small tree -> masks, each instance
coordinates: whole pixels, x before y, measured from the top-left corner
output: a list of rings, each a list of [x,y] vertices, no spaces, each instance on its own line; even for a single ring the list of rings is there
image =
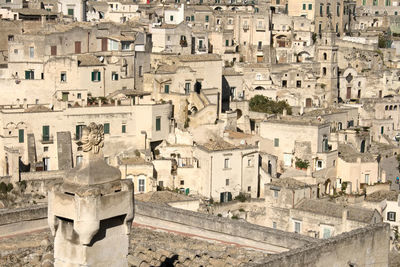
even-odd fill
[[[291,115],[292,111],[291,107],[287,102],[283,101],[274,101],[269,99],[262,95],[256,95],[250,99],[249,104],[250,110],[252,111],[271,114],[282,114],[284,109],[288,110],[287,111],[287,114]]]

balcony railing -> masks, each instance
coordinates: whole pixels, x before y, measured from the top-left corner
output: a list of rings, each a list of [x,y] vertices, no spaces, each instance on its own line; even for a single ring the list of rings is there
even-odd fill
[[[54,143],[54,139],[52,135],[50,136],[46,135],[42,135],[41,142],[43,144],[50,144]]]
[[[204,46],[200,46],[202,47],[198,47],[198,51],[203,52],[207,51],[207,48]]]
[[[256,31],[265,31],[266,29],[265,25],[257,25],[256,27]]]

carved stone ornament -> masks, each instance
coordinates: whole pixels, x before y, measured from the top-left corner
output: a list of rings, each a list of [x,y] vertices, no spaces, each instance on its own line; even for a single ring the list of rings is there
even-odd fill
[[[102,124],[98,124],[98,125],[92,122],[87,126],[83,129],[81,141],[82,143],[82,148],[84,152],[87,152],[92,151],[94,154],[98,154],[100,150],[104,145],[104,129]]]

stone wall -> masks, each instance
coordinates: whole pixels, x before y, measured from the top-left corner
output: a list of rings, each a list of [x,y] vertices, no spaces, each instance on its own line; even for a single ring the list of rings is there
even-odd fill
[[[25,208],[16,209],[3,211],[0,211],[0,225],[4,225],[8,224],[17,223],[23,221],[32,221],[47,218],[47,205],[43,205],[39,206],[36,206]]]
[[[254,240],[291,249],[298,248],[310,243],[318,242],[317,239],[307,237],[292,233],[285,232],[240,221],[204,214],[168,207],[161,207],[157,204],[135,201],[135,216],[141,216],[150,217],[173,222],[197,228],[222,233],[230,235]]]
[[[284,266],[300,267],[301,266],[317,267],[340,266],[370,266],[379,267],[388,266],[389,262],[389,224],[379,224],[373,225],[336,236],[311,245],[275,255],[271,255],[266,262],[259,266],[279,267]]]
[[[51,171],[31,172],[22,172],[21,175],[21,180],[29,181],[34,180],[49,180],[54,179],[63,178],[65,174],[65,171],[59,170],[55,170],[57,171]]]

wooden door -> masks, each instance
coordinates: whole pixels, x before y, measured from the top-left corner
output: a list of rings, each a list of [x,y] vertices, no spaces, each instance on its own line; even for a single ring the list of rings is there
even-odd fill
[[[81,52],[81,42],[80,41],[76,41],[75,44],[75,52],[76,54],[80,54]]]
[[[103,38],[101,42],[101,50],[103,51],[107,51],[108,49],[107,45],[108,43],[108,39],[104,38]]]
[[[347,91],[346,98],[349,99],[351,98],[351,87],[347,87]]]

